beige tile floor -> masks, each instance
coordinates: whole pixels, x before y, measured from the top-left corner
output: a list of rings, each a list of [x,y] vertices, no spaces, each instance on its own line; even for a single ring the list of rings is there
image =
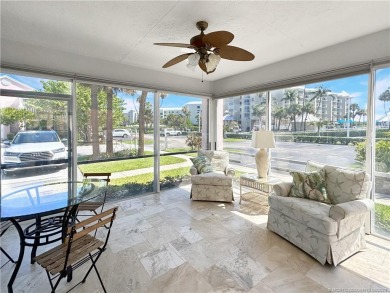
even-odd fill
[[[333,289],[347,289],[352,292],[386,292],[390,285],[390,242],[371,236],[367,237],[368,249],[353,256],[336,267],[328,265],[323,266],[305,253],[280,237],[266,229],[267,215],[267,207],[255,202],[244,201],[239,206],[238,189],[235,193],[236,199],[234,203],[194,202],[189,199],[189,186],[115,203],[119,206],[118,217],[115,221],[107,250],[98,263],[98,267],[108,292],[178,292],[182,293],[199,292],[329,292]],[[50,292],[48,280],[42,268],[37,265],[30,265],[28,261],[30,250],[27,249],[24,262],[14,285],[14,292]],[[78,286],[71,292],[103,292],[93,271],[85,283]],[[2,246],[16,256],[18,250],[18,241],[13,227],[2,238]],[[84,266],[74,272],[74,278],[71,283],[61,282],[58,292],[65,292],[79,281],[88,266]],[[13,265],[9,263],[1,271],[1,292],[6,292],[6,287]]]

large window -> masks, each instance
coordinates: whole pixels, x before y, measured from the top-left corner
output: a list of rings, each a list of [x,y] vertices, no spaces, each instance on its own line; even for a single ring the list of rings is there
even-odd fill
[[[375,157],[374,161],[375,179],[375,189],[374,198],[375,202],[374,225],[375,232],[386,237],[390,237],[390,67],[380,69],[376,70],[375,75],[375,144]],[[365,155],[363,147],[360,151],[362,156]]]
[[[291,169],[303,170],[307,160],[313,160],[323,163],[350,168],[364,168],[364,161],[360,160],[359,154],[356,150],[360,147],[359,142],[363,145],[366,137],[367,117],[368,74],[350,77],[277,90],[271,92],[271,128],[274,132],[277,146],[272,152],[272,168],[276,171],[283,171]]]
[[[196,156],[196,152],[201,148],[207,148],[208,142],[208,100],[196,97],[182,96],[174,94],[163,94],[160,98],[160,105],[159,109],[161,118],[160,123],[160,188],[164,189],[190,183],[189,170],[192,164],[190,158]]]
[[[0,98],[1,146],[1,194],[5,195],[12,190],[19,189],[28,184],[32,185],[46,182],[67,180],[71,173],[72,159],[69,146],[71,142],[70,128],[71,114],[71,82],[9,74],[0,76],[0,82],[1,94]]]
[[[208,127],[208,100],[203,98],[150,92],[136,89],[85,82],[75,82],[76,88],[72,90],[73,80],[66,81],[20,76],[2,75],[1,80],[1,142],[2,194],[22,186],[44,181],[58,181],[71,179],[74,173],[80,180],[84,172],[111,172],[110,193],[109,200],[116,200],[157,190],[176,186],[189,181],[190,156],[194,156],[198,148],[207,148],[209,144]],[[74,144],[71,137],[75,138]],[[72,170],[73,164],[76,168]]]

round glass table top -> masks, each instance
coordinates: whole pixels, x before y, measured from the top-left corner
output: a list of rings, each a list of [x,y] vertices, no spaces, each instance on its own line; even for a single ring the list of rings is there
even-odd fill
[[[85,179],[82,181],[74,181],[50,183],[45,183],[27,187],[7,194],[1,195],[0,208],[0,215],[1,219],[14,218],[21,218],[58,211],[65,208],[96,198],[100,195],[104,194],[106,186],[106,181],[99,179]]]

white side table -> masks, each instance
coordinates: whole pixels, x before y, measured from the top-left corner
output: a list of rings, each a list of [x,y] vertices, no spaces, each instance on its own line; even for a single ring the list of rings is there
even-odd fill
[[[283,181],[278,178],[273,176],[269,176],[265,178],[258,178],[258,174],[251,174],[247,173],[249,174],[244,174],[240,176],[240,204],[243,195],[242,192],[242,187],[244,186],[249,187],[253,189],[255,189],[267,195],[272,191],[274,185],[282,182]],[[251,196],[249,197],[253,197],[254,192],[250,192]]]

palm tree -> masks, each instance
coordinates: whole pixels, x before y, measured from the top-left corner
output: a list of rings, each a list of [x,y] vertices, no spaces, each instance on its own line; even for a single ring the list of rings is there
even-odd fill
[[[91,118],[92,138],[93,159],[98,159],[100,155],[99,141],[98,124],[98,92],[101,88],[99,86],[95,84],[91,84],[90,86],[91,92]]]
[[[292,122],[293,123],[294,131],[296,131],[296,124],[295,119],[296,121],[296,116],[300,114],[301,112],[301,108],[298,103],[299,96],[297,90],[292,90],[288,89],[284,94],[284,98],[281,99],[281,101],[287,101],[289,102],[289,106],[286,110],[288,116],[290,120],[289,126]]]
[[[359,109],[357,113],[357,114],[359,117],[359,125],[361,121],[361,118],[363,118],[363,124],[364,122],[364,116],[367,116],[367,110],[365,109]]]
[[[302,120],[304,127],[304,133],[306,130],[306,123],[309,115],[311,114],[315,114],[315,112],[313,104],[309,102],[309,103],[303,105],[301,111],[302,109],[302,116],[304,116],[304,119]]]
[[[296,117],[301,114],[302,108],[299,104],[293,104],[289,106],[286,111],[288,116],[290,120],[290,124],[292,124],[294,129],[294,132],[296,132]]]
[[[316,107],[315,114],[317,114],[320,107],[322,103],[322,98],[328,96],[328,93],[332,91],[326,88],[321,85],[322,86],[317,87],[316,91],[314,92],[314,96],[308,101],[311,102],[315,101],[316,103]]]
[[[113,106],[113,97],[115,89],[111,87],[104,87],[105,92],[106,90],[107,98],[107,111],[106,118],[107,116],[106,127],[106,150],[107,154],[112,154],[113,152],[113,135],[112,137],[113,129],[113,114],[112,110]]]
[[[388,112],[387,110],[386,107],[386,102],[390,102],[390,87],[382,93],[380,94],[379,99],[381,101],[383,101],[384,109],[386,117]],[[388,125],[390,130],[390,122],[388,119]]]
[[[358,104],[356,103],[354,103],[350,105],[350,118],[352,118],[354,124],[355,121],[355,117],[359,114],[358,113],[360,110],[360,108]]]
[[[190,118],[191,112],[190,112],[188,107],[187,106],[183,106],[182,111],[185,118],[185,122],[186,128],[190,128],[190,127],[192,124],[190,120]]]
[[[142,91],[141,95],[139,96],[137,100],[139,103],[139,111],[138,115],[139,123],[139,133],[138,152],[138,156],[143,156],[144,154],[145,138],[144,140],[145,130],[145,113],[146,103],[147,91]]]
[[[275,128],[278,130],[280,130],[281,122],[281,120],[287,118],[287,114],[285,109],[282,107],[275,107],[274,109],[273,116],[275,120]]]

